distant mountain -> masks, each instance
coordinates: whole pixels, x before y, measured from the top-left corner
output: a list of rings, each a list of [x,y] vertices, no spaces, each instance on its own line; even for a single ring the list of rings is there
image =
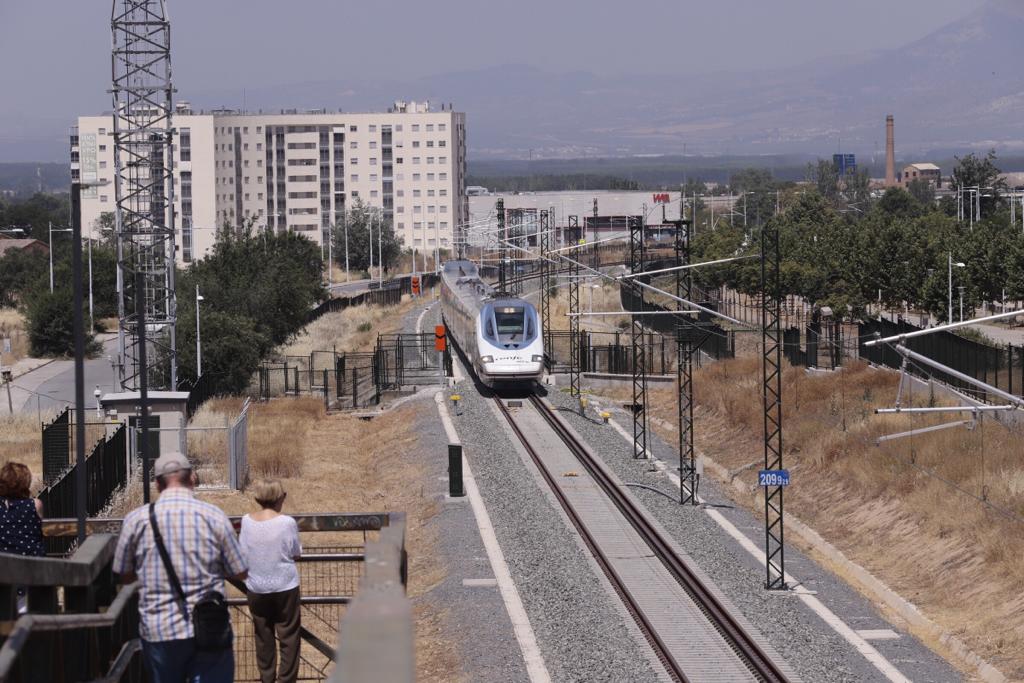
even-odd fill
[[[686,74],[609,77],[584,72],[554,73],[533,67],[514,65],[444,74],[411,82],[349,81],[306,83],[245,91],[249,107],[341,107],[347,110],[378,109],[397,98],[452,102],[469,116],[469,148],[475,158],[560,158],[662,153],[742,154],[795,153],[829,154],[840,147],[869,156],[884,149],[884,116],[890,112],[896,116],[898,149],[921,154],[991,145],[1010,150],[1024,149],[1019,117],[1024,108],[1024,72],[1018,69],[1020,36],[1024,34],[1024,4],[1016,0],[992,0],[971,15],[901,49],[779,70],[696,76]],[[193,101],[214,106],[222,104],[213,93],[194,93]]]
[[[607,76],[585,72],[559,73],[528,66],[512,65],[462,71],[414,80],[372,80],[344,79],[245,89],[244,102],[247,109],[314,108],[354,111],[380,110],[397,99],[428,99],[437,104],[450,102],[468,115],[468,144],[471,158],[569,158],[663,154],[750,155],[782,153],[824,155],[843,149],[877,162],[884,151],[884,115],[896,115],[897,150],[908,156],[947,156],[952,152],[993,146],[1005,152],[1024,152],[1024,134],[1019,121],[1024,108],[1024,70],[1019,69],[1020,37],[1024,32],[1024,0],[991,0],[970,15],[900,49],[841,58],[832,58],[790,69],[694,75],[683,65],[672,75]],[[242,107],[239,89],[226,101],[225,92],[197,92],[178,82],[179,98],[191,100],[194,107]]]

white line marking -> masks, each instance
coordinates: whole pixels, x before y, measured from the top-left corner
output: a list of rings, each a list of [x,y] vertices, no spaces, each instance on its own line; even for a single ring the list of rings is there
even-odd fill
[[[857,630],[856,633],[866,640],[891,640],[898,639],[902,636],[896,632],[890,629],[864,629],[862,630]]]
[[[423,310],[418,317],[416,322],[415,329],[416,334],[420,334],[422,329],[422,323],[423,319],[433,306],[437,302],[433,302],[426,306]]]
[[[497,539],[489,516],[464,453],[462,462],[465,486],[486,552],[523,656],[529,678],[532,683],[550,683],[551,679],[526,612]],[[438,392],[434,398],[450,444],[460,444],[459,437],[449,414],[443,392]]]
[[[493,578],[480,578],[476,579],[463,579],[461,584],[465,587],[496,587],[498,584],[497,580]]]
[[[789,584],[798,587],[792,592],[893,683],[912,683],[906,677],[860,635],[852,629],[818,599],[812,591],[807,591],[788,571],[784,577]],[[705,512],[727,533],[761,564],[765,563],[765,554],[744,534],[718,511],[710,508],[705,508]],[[660,471],[664,472],[677,487],[680,483],[680,477],[671,471],[667,463],[654,457],[648,450],[646,455]],[[609,418],[609,423],[628,443],[633,443],[633,436],[614,420]],[[705,503],[704,499],[698,496],[698,502]],[[595,410],[600,406],[594,401]]]

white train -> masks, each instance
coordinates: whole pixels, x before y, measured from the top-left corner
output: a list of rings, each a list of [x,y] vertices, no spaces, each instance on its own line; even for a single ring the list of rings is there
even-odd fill
[[[480,381],[488,386],[531,383],[542,378],[544,366],[543,336],[537,311],[532,304],[522,299],[503,295],[481,280],[477,266],[469,261],[459,260],[444,263],[441,287],[442,317],[450,335],[473,365]]]

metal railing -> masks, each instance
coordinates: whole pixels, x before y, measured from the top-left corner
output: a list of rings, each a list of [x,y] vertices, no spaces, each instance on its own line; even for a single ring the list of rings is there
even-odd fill
[[[21,617],[8,629],[0,628],[0,681],[75,681],[89,679],[141,681],[138,632],[137,583],[117,590],[110,568],[121,519],[92,519],[87,522],[88,539],[70,559],[23,558],[11,555],[0,555],[0,621],[12,621],[17,614],[19,585],[28,587],[28,614]],[[397,595],[408,604],[403,594],[407,578],[404,513],[293,514],[303,538],[304,552],[299,564],[302,618],[300,680],[326,680],[338,655],[334,649],[339,640],[339,623],[354,624],[340,641],[344,649],[348,635],[366,634],[364,609],[376,614],[374,593],[384,587],[393,601]],[[235,636],[236,681],[259,681],[251,623],[243,587],[228,590]],[[370,651],[379,655],[381,671],[386,670],[390,656],[411,657],[412,610],[407,610],[407,619],[399,625],[410,634],[395,645],[380,630]],[[75,519],[44,520],[44,534],[53,539],[75,536]],[[347,677],[347,681],[403,680]],[[362,605],[350,619],[349,603]],[[240,527],[241,517],[230,518],[236,529]],[[368,651],[350,655],[365,659]]]

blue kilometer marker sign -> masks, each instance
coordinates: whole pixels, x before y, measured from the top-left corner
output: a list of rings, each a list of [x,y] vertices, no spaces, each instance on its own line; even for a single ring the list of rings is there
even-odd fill
[[[759,473],[759,486],[765,487],[774,486],[788,486],[790,482],[789,470],[761,470]]]

